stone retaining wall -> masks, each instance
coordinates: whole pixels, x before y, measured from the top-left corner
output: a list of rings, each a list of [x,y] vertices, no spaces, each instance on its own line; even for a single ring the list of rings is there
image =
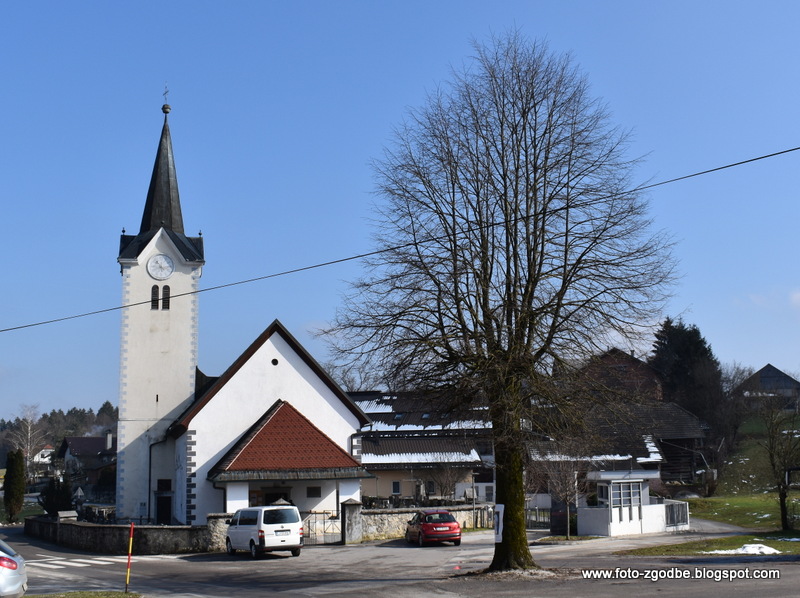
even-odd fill
[[[362,534],[361,541],[366,541],[404,537],[407,522],[419,508],[404,508],[399,509],[362,510]],[[492,517],[490,512],[491,507],[481,506],[473,510],[472,506],[456,507],[446,507],[460,523],[463,528],[486,527],[491,525]]]
[[[134,525],[133,553],[138,555],[192,553],[224,550],[226,528],[225,519],[231,516],[224,514],[213,514],[208,516],[208,524],[204,526],[168,526]],[[28,517],[25,521],[25,533],[59,545],[95,553],[116,554],[127,554],[130,534],[130,524],[122,525],[96,524],[71,520],[55,520],[42,517]]]
[[[230,518],[232,514],[208,514],[206,526],[172,526],[134,525],[133,553],[138,555],[191,553],[224,551],[227,528],[226,519]],[[129,541],[130,525],[97,524],[70,520],[55,520],[42,517],[28,517],[25,521],[25,533],[59,545],[95,553],[116,554],[127,554]],[[362,510],[359,503],[342,505],[347,510],[349,519],[346,528],[346,543],[403,538],[407,522],[418,509],[414,508],[371,510]],[[473,510],[471,506],[447,508],[465,528],[491,526],[491,507],[481,506]]]

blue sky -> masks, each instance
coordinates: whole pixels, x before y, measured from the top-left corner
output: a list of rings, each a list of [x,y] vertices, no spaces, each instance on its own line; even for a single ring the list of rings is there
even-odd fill
[[[633,131],[632,156],[646,156],[636,173],[638,182],[656,182],[800,145],[797,28],[800,4],[793,2],[660,2],[406,0],[402,1],[74,2],[6,2],[0,15],[0,198],[4,211],[0,223],[0,325],[2,329],[118,306],[122,290],[116,256],[120,232],[138,230],[161,126],[164,86],[169,87],[170,122],[187,234],[204,233],[207,263],[200,286],[206,288],[366,252],[373,248],[369,220],[375,198],[370,160],[378,157],[408,107],[421,105],[430,91],[473,53],[469,43],[516,28],[530,38],[546,40],[554,52],[571,52],[619,126]],[[800,287],[795,256],[799,213],[796,178],[799,152],[653,189],[650,194],[655,225],[675,235],[681,276],[667,314],[697,325],[720,360],[758,368],[769,362],[789,373],[800,372]],[[0,334],[0,418],[14,418],[21,404],[38,404],[42,411],[75,406],[97,409],[105,400],[117,402],[120,313],[114,312]],[[274,318],[279,318],[321,362],[327,359],[324,345],[310,333],[330,320],[361,265],[353,262],[202,294],[200,308],[200,368],[218,376]]]

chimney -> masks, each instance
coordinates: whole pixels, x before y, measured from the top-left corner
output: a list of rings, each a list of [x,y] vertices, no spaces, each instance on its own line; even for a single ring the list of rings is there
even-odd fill
[[[106,433],[106,450],[109,451],[112,449],[113,443],[113,436],[111,430],[107,430]]]

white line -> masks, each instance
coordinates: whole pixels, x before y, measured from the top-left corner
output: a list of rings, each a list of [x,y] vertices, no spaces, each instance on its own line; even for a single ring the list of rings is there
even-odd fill
[[[61,569],[66,568],[62,565],[58,565],[41,562],[36,562],[26,561],[26,568],[34,567],[34,568],[38,567],[50,569]]]
[[[84,563],[78,562],[70,560],[66,560],[62,561],[59,561],[59,564],[61,564],[74,567],[88,567],[91,565]]]
[[[118,563],[127,563],[127,557],[116,557],[110,556],[112,557],[98,557],[98,559],[109,562]],[[132,562],[137,562],[137,559],[142,557],[138,557],[136,558],[132,558]]]
[[[87,563],[90,565],[105,565],[116,564],[109,561],[105,561],[97,559],[72,559],[72,562],[81,563]]]

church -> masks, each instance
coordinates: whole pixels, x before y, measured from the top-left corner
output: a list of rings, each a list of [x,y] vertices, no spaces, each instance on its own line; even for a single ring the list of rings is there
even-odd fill
[[[122,279],[123,306],[121,327],[116,520],[193,525],[204,525],[208,513],[230,513],[242,507],[267,504],[282,499],[297,505],[301,511],[337,513],[342,502],[360,499],[360,479],[371,477],[352,454],[355,434],[370,420],[277,319],[269,325],[220,377],[207,377],[198,368],[198,290],[205,260],[203,237],[185,234],[168,119],[169,105],[163,105],[163,125],[138,235],[121,234],[118,258]]]

